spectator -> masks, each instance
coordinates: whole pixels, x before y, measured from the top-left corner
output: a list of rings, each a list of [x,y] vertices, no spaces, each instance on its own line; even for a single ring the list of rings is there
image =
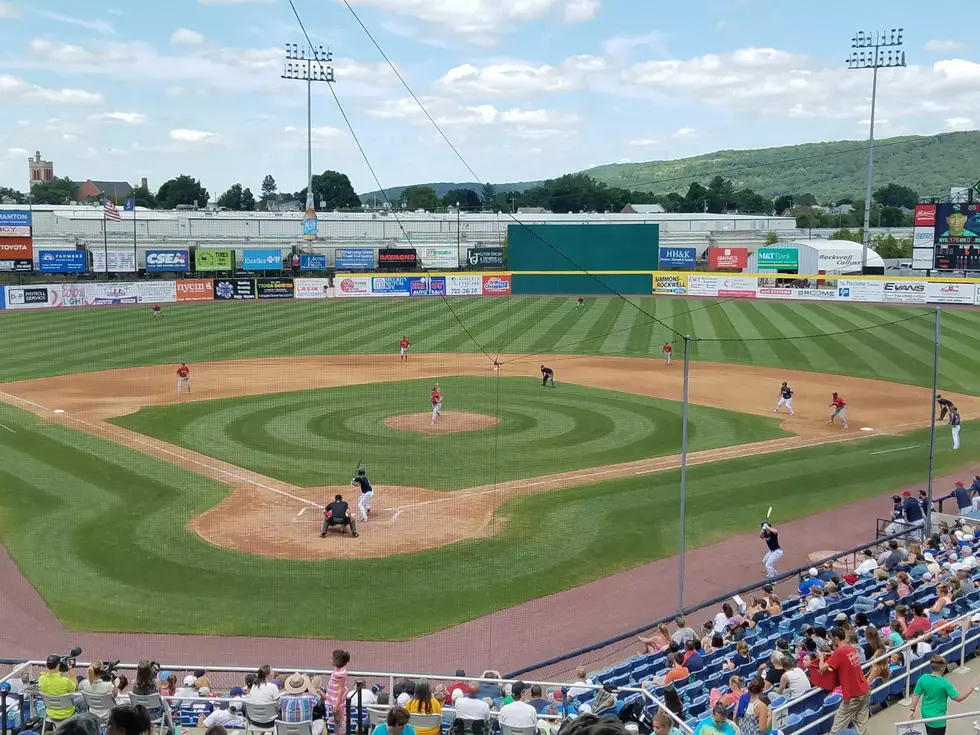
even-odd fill
[[[893,539],[888,542],[886,550],[880,555],[877,561],[879,566],[890,572],[906,559],[906,553],[904,549],[900,547],[897,539]]]
[[[410,723],[410,713],[403,707],[395,705],[389,710],[386,717],[386,721],[375,728],[372,735],[416,735],[416,730]]]
[[[877,661],[870,666],[869,671],[866,677],[870,687],[874,683],[876,679],[880,679],[880,683],[884,683],[888,681],[890,677],[890,665],[887,655],[885,657]]]
[[[827,581],[824,586],[824,596],[825,602],[829,605],[834,603],[840,600],[838,585],[832,581]]]
[[[536,684],[531,686],[530,691],[530,699],[528,703],[540,714],[552,703],[550,701],[543,697],[542,687]]]
[[[514,701],[500,708],[498,716],[499,725],[506,725],[511,727],[532,728],[537,725],[537,711],[527,701],[529,694],[529,688],[523,681],[513,683],[512,690]]]
[[[158,693],[152,666],[150,662],[143,660],[138,663],[132,693],[141,696],[146,696]],[[158,719],[163,713],[163,707],[150,709],[150,714],[152,719]]]
[[[103,666],[102,662],[93,662],[88,668],[86,674],[86,678],[81,681],[77,688],[80,693],[98,695],[111,694],[115,697],[116,692],[113,683],[103,677],[102,672]],[[89,706],[89,710],[98,717],[100,721],[106,720],[112,708],[96,707]]]
[[[447,688],[450,703],[454,701],[457,697],[466,693],[468,686],[465,680],[466,675],[464,670],[459,669],[454,673],[458,680],[449,684]],[[461,694],[457,695],[457,690]]]
[[[676,726],[673,720],[667,715],[662,712],[659,712],[653,716],[652,725],[652,735],[681,735],[681,731]]]
[[[150,714],[145,707],[138,705],[125,705],[113,707],[107,715],[106,735],[149,735],[153,732]]]
[[[202,714],[198,716],[197,728],[210,728],[218,726],[237,729],[245,727],[245,722],[241,714],[243,703],[237,700],[235,701],[218,703],[218,707],[213,710],[210,714],[206,715]]]
[[[711,653],[717,651],[726,647],[724,639],[722,635],[714,633],[707,645],[704,648],[704,653]]]
[[[771,710],[767,702],[763,700],[764,684],[763,680],[756,678],[748,683],[749,700],[744,713],[738,720],[739,730],[742,735],[759,735],[769,732],[772,720]]]
[[[819,579],[824,583],[832,581],[836,575],[834,569],[833,561],[825,561],[820,570]]]
[[[913,590],[912,581],[908,573],[909,572],[901,571],[896,574],[895,578],[897,581],[897,592],[900,599],[909,596]]]
[[[675,653],[672,662],[672,668],[663,676],[654,677],[653,682],[656,686],[666,686],[671,684],[676,681],[686,681],[690,676],[690,672],[684,665],[684,656],[680,653]],[[644,682],[643,687],[647,688],[648,682]]]
[[[349,709],[357,706],[357,700],[358,692],[360,692],[361,702],[362,707],[372,706],[377,704],[377,693],[374,687],[368,687],[364,683],[360,689],[356,688],[347,693],[348,707]]]
[[[432,697],[429,682],[423,678],[416,685],[414,696],[407,703],[406,708],[410,713],[424,715],[437,714],[442,715],[442,708],[438,701]],[[440,731],[439,725],[429,728],[416,727],[416,732],[420,735],[439,735]]]
[[[886,652],[886,647],[880,636],[876,627],[872,626],[868,626],[864,632],[865,641],[863,647],[866,660],[870,660],[882,655]]]
[[[469,683],[468,688],[465,695],[455,700],[454,705],[457,720],[463,720],[469,722],[481,722],[485,723],[489,720],[490,714],[490,705],[480,698],[480,683],[475,681]]]
[[[332,655],[332,664],[334,668],[328,681],[326,692],[326,702],[330,706],[334,721],[334,732],[343,732],[346,722],[346,693],[347,671],[346,667],[350,660],[350,654],[346,650],[336,649]]]
[[[915,686],[910,713],[910,719],[916,719],[916,710],[921,700],[922,706],[921,715],[922,719],[947,715],[947,700],[952,699],[957,702],[962,702],[980,687],[973,687],[960,696],[950,681],[944,678],[947,666],[944,657],[937,655],[931,658],[931,671],[919,678]],[[938,720],[926,723],[927,735],[945,735],[946,727],[946,720]]]
[[[562,731],[562,735],[628,735],[626,728],[616,717],[598,717],[591,714],[587,714],[574,719]]]
[[[165,680],[165,684],[161,689],[160,694],[165,697],[171,697],[175,696],[179,688],[177,684],[177,676],[169,672]]]
[[[199,689],[202,687],[206,687],[212,690],[212,684],[205,669],[198,669],[193,672],[196,678],[196,682],[195,686]]]
[[[819,668],[823,672],[830,670],[835,671],[841,689],[842,701],[835,716],[830,735],[834,735],[854,721],[855,729],[862,735],[867,735],[867,722],[869,717],[870,689],[861,666],[860,659],[855,649],[846,643],[846,634],[841,628],[835,628],[830,632],[835,649],[830,656],[820,652]]]
[[[878,563],[874,557],[872,549],[864,549],[862,552],[864,558],[855,570],[855,573],[860,576],[864,576],[872,574],[878,567]]]
[[[746,618],[752,621],[755,626],[770,617],[767,607],[765,599],[756,598],[752,598],[749,606],[746,612]]]
[[[789,698],[795,698],[802,695],[811,688],[810,682],[805,673],[797,667],[796,660],[791,656],[787,655],[783,657],[783,673],[776,691],[777,694],[784,694]],[[766,732],[765,728],[761,732]]]
[[[735,653],[725,658],[727,670],[734,670],[751,661],[749,645],[744,639],[736,645]]]
[[[716,615],[713,621],[713,630],[722,631],[726,628],[729,621],[736,618],[735,613],[730,603],[726,602],[722,605],[722,611],[717,614]]]
[[[413,681],[408,681],[404,686],[403,690],[396,699],[396,703],[401,706],[406,706],[415,694],[416,688],[416,683]]]
[[[937,586],[937,598],[930,611],[930,619],[937,620],[941,617],[941,613],[946,606],[952,604],[952,592],[949,584],[942,583]]]
[[[685,643],[685,651],[683,655],[684,665],[692,674],[701,671],[704,667],[703,659],[696,647],[696,643],[695,639],[688,639]]]
[[[496,700],[502,697],[502,691],[499,685],[492,681],[488,682],[484,681],[480,683],[480,698],[488,698]],[[502,679],[500,672],[493,670],[485,670],[480,678],[485,679]],[[586,678],[586,673],[584,668],[580,666],[576,669],[577,683],[591,683]],[[584,688],[572,686],[569,691],[569,696],[575,696],[574,692],[580,693],[584,692],[591,691],[588,687]]]
[[[46,661],[46,670],[38,676],[38,690],[41,695],[56,696],[72,694],[76,691],[76,685],[67,672],[63,673],[59,670],[61,663],[61,657],[57,655],[49,655]],[[77,711],[75,705],[68,708],[46,709],[46,716],[50,719],[59,723],[68,719],[75,715]]]
[[[638,653],[641,655],[658,653],[667,647],[671,639],[668,627],[662,622],[657,628],[655,633],[649,636],[640,635],[636,638],[646,647]]]
[[[676,718],[683,721],[685,712],[683,702],[676,688],[672,686],[663,689],[662,700],[663,706],[660,711],[668,711],[673,714]]]
[[[737,732],[733,724],[727,720],[727,710],[722,704],[718,703],[712,708],[710,717],[700,721],[694,731],[694,735],[737,735]]]
[[[916,603],[912,605],[913,614],[913,618],[907,627],[906,637],[910,639],[927,632],[931,629],[931,622],[922,604]]]
[[[932,575],[932,579],[936,578],[941,574],[942,570],[940,566],[936,561],[935,555],[932,551],[924,553],[923,558],[926,564],[928,573]]]
[[[779,597],[774,594],[769,594],[767,611],[769,612],[770,616],[774,616],[782,614],[782,605]]]
[[[127,676],[123,674],[119,674],[114,681],[114,685],[116,690],[115,699],[117,705],[126,705],[131,704],[129,686],[129,681]]]
[[[55,735],[100,735],[101,731],[99,724],[99,718],[94,715],[90,712],[84,712],[75,717],[71,717],[59,724],[55,731]]]
[[[298,723],[312,721],[312,729],[313,735],[320,735],[326,726],[323,719],[313,719],[314,709],[323,701],[321,696],[313,693],[313,689],[310,679],[305,675],[297,672],[288,677],[284,682],[283,692],[278,699],[280,710],[280,720],[287,723]]]
[[[271,677],[271,666],[265,665],[257,670],[253,684],[246,699],[249,703],[260,704],[271,704],[276,702],[280,695],[279,689],[275,684],[270,681]]]
[[[731,675],[728,681],[728,691],[724,693],[714,688],[709,695],[709,699],[711,706],[720,701],[728,708],[738,702],[744,691],[744,678],[737,675]]]
[[[686,640],[697,638],[697,634],[695,630],[687,626],[684,617],[677,617],[675,620],[675,624],[677,629],[671,637],[671,640],[681,646],[685,644]]]
[[[813,586],[810,590],[810,597],[806,608],[806,612],[813,612],[824,609],[826,607],[826,603],[823,597],[823,588],[819,586]]]
[[[172,695],[178,699],[170,701],[173,706],[181,706],[180,699],[194,699],[198,697],[198,691],[196,687],[196,678],[193,674],[185,676],[183,680],[183,686],[179,688]]]
[[[822,589],[823,584],[819,578],[819,574],[817,568],[810,568],[805,574],[798,587],[798,592],[801,598],[807,595],[809,595],[812,589],[818,587]]]

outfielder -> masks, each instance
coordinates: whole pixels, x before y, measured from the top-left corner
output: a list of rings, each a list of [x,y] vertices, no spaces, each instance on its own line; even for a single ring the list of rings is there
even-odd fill
[[[358,468],[356,476],[351,480],[351,485],[359,485],[361,494],[358,504],[358,508],[360,513],[360,520],[365,523],[368,519],[368,515],[371,511],[370,503],[374,495],[373,487],[366,475],[366,471],[362,468]]]
[[[937,403],[940,408],[940,414],[938,418],[940,422],[944,421],[948,413],[957,411],[957,409],[953,402],[942,397],[942,395],[937,393]]]
[[[841,423],[844,430],[849,429],[846,420],[846,403],[842,397],[836,392],[834,392],[832,397],[833,399],[830,405],[833,409],[828,424],[833,424],[837,416],[840,416]]]
[[[442,396],[439,389],[439,385],[437,382],[431,392],[430,399],[432,407],[432,414],[431,423],[434,425],[440,416],[442,403]]]
[[[664,355],[666,365],[669,366],[671,362],[672,352],[672,345],[669,343],[665,343],[662,347],[662,352]]]
[[[411,345],[411,343],[407,336],[403,336],[399,343],[400,353],[400,361],[408,361],[409,350]]]
[[[793,390],[788,386],[787,382],[783,381],[779,392],[780,396],[774,411],[778,413],[781,407],[785,405],[790,416],[794,415],[794,411],[792,405]]]
[[[542,383],[542,387],[546,387],[550,379],[552,389],[555,387],[554,378],[554,370],[542,364],[540,367],[540,370],[543,378]]]
[[[954,406],[950,415],[950,421],[953,443],[953,450],[959,450],[959,437],[961,425],[961,418],[957,408]]]
[[[188,393],[191,393],[190,370],[183,362],[177,371],[178,380],[177,383],[177,393],[181,394],[183,387],[186,387]]]
[[[777,576],[777,571],[774,564],[783,556],[783,551],[780,546],[778,539],[778,531],[771,526],[767,520],[761,523],[761,531],[760,536],[766,543],[768,550],[762,560],[766,570],[766,574],[767,578],[772,578]]]

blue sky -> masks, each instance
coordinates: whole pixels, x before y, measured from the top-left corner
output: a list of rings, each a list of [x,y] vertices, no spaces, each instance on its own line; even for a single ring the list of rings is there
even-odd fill
[[[878,137],[972,129],[980,125],[980,44],[968,25],[907,0],[823,1],[820,8],[770,0],[402,0],[348,0],[417,95],[483,181],[513,181],[551,177],[602,163],[676,158],[719,150],[866,137],[872,73],[845,70],[851,35],[858,29],[904,27],[909,68],[881,72]],[[0,0],[0,184],[26,189],[28,154],[38,150],[55,162],[56,175],[77,179],[150,180],[151,190],[180,172],[196,176],[214,193],[238,181],[256,191],[268,172],[289,192],[305,186],[305,85],[280,79],[285,44],[304,40],[286,0],[170,0],[163,2]],[[422,114],[340,0],[294,0],[314,41],[334,51],[338,96],[384,187],[427,181],[466,181],[472,177]],[[314,88],[314,170],[335,169],[347,173],[359,192],[376,187],[325,84]]]

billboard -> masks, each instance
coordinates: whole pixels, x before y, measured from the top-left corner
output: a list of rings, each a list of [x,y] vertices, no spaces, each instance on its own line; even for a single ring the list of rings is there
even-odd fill
[[[379,250],[378,255],[378,267],[385,269],[413,269],[417,267],[418,260],[417,253],[415,248],[384,248]]]
[[[961,282],[951,283],[941,283],[927,282],[926,287],[926,303],[937,304],[973,304],[974,292],[974,284]]]
[[[20,259],[16,260],[0,260],[0,272],[17,272],[21,273],[33,271],[33,261],[28,259]]]
[[[31,232],[31,226],[11,225],[0,225],[0,237],[30,237],[32,233]]]
[[[474,296],[483,294],[483,278],[479,275],[467,275],[463,276],[455,275],[446,276],[446,295],[451,296]]]
[[[310,300],[313,299],[326,299],[329,295],[329,280],[325,278],[298,278],[293,280],[294,290],[294,298]]]
[[[142,281],[137,284],[138,296],[139,303],[173,303],[177,301],[177,290],[175,281]]]
[[[93,262],[92,271],[97,273],[112,272],[117,272],[127,273],[136,272],[136,255],[132,249],[122,251],[112,250],[97,249],[92,251],[92,260]]]
[[[410,283],[411,279],[407,277],[371,277],[371,292],[375,295],[408,295],[410,291]]]
[[[259,299],[291,299],[294,295],[293,279],[289,278],[257,278],[256,284],[257,295]]]
[[[917,248],[912,251],[912,269],[919,270],[929,270],[935,268],[935,258],[933,248],[923,249]]]
[[[424,246],[417,249],[419,259],[422,267],[426,269],[455,269],[459,267],[459,251],[457,247],[453,246]]]
[[[5,286],[5,309],[27,309],[50,308],[62,305],[60,287],[53,285],[25,286]]]
[[[199,249],[195,251],[195,271],[229,271],[234,270],[235,264],[234,251],[227,249]]]
[[[477,268],[498,268],[502,269],[504,266],[504,252],[503,248],[497,247],[491,248],[473,248],[468,251],[467,256],[467,263],[470,267]]]
[[[322,271],[327,269],[327,256],[324,254],[300,254],[300,271]]]
[[[799,255],[797,250],[792,248],[760,248],[757,252],[757,260],[760,271],[778,269],[794,269],[798,268],[799,262]]]
[[[335,250],[335,266],[336,270],[373,270],[375,266],[375,252],[373,248],[357,248],[341,249],[339,248]]]
[[[209,279],[185,279],[176,281],[176,300],[179,302],[191,302],[210,301],[214,299],[214,282]]]
[[[660,268],[673,268],[693,270],[696,266],[697,251],[696,248],[679,248],[661,247],[659,250],[659,258],[658,260]]]
[[[923,304],[927,303],[926,298],[926,284],[923,282],[899,282],[887,281],[883,283],[881,301],[888,303]]]
[[[946,203],[936,205],[935,242],[941,245],[980,245],[980,203]]]
[[[838,279],[837,284],[838,299],[846,301],[869,303],[882,301],[882,297],[884,285],[883,281],[872,281],[856,279]]]
[[[653,275],[653,293],[682,294],[686,294],[688,290],[688,275],[668,275],[659,273]]]
[[[4,260],[33,259],[33,246],[31,237],[4,237],[0,239],[0,259]]]
[[[708,252],[709,256],[709,267],[715,269],[743,269],[746,267],[748,258],[748,248],[709,248]]]
[[[85,306],[98,306],[135,304],[139,302],[138,283],[86,283],[85,288]]]
[[[443,296],[447,295],[447,283],[445,277],[435,276],[431,277],[425,276],[411,279],[409,285],[409,293],[413,296],[429,296],[436,295]]]
[[[282,271],[282,249],[245,249],[242,253],[243,261],[242,270],[257,271]]]
[[[511,274],[496,276],[482,276],[482,289],[483,295],[507,295],[511,294],[512,287]]]
[[[818,272],[832,272],[862,270],[862,252],[858,250],[837,249],[819,250],[818,259]]]
[[[256,294],[255,281],[251,279],[220,279],[214,281],[214,296],[215,300],[252,300],[256,299]]]
[[[336,283],[335,294],[338,297],[366,297],[372,295],[372,280],[370,276],[350,276],[339,279]]]
[[[32,227],[32,213],[29,211],[0,211],[0,225],[7,226],[11,226]]]
[[[156,249],[151,250],[147,250],[145,259],[147,272],[186,272],[190,270],[190,263],[189,250],[183,249],[166,250]]]
[[[80,283],[64,283],[60,285],[61,293],[60,306],[71,307],[85,305],[85,285]]]
[[[936,223],[936,216],[937,210],[935,204],[916,204],[914,212],[914,227],[927,227],[934,230]]]
[[[43,273],[82,273],[86,271],[87,263],[86,252],[82,250],[39,250],[38,255],[39,271]]]

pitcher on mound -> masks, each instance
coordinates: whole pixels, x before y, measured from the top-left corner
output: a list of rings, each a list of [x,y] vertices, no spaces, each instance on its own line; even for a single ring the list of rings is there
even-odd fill
[[[439,383],[436,383],[433,389],[432,388],[430,399],[432,407],[432,411],[431,424],[434,425],[437,421],[441,413],[442,397],[439,388]]]

